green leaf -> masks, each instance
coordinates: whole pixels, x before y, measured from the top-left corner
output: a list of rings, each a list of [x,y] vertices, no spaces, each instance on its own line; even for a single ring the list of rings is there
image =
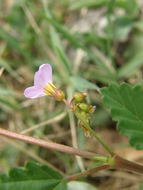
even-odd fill
[[[55,190],[67,190],[67,185],[65,181],[63,181],[57,185],[54,189]]]
[[[106,5],[109,0],[87,0],[89,1],[85,0],[80,0],[76,1],[77,0],[73,1],[72,2],[70,8],[70,10],[75,10],[80,9],[84,7],[97,7],[106,6]]]
[[[0,96],[5,95],[11,95],[12,96],[16,95],[16,92],[5,88],[4,87],[0,87]]]
[[[107,73],[101,69],[96,67],[95,68],[94,70],[90,70],[85,74],[86,78],[90,78],[88,79],[93,80],[99,81],[105,84],[111,84],[115,83],[113,84],[117,83],[115,76],[112,75]]]
[[[116,6],[120,8],[124,9],[129,17],[133,17],[137,16],[138,12],[139,12],[139,8],[138,4],[136,0],[116,0]]]
[[[4,32],[4,28],[3,30],[1,26],[0,28],[0,39],[1,39],[6,42],[9,48],[15,51],[17,51],[20,55],[22,53],[20,48],[19,47],[19,42],[16,38],[12,36],[8,33],[5,31]]]
[[[70,64],[67,57],[66,56],[62,47],[60,38],[54,27],[51,24],[50,27],[50,34],[53,48],[55,52],[56,53],[59,60],[59,62],[62,67],[64,71],[64,73],[66,76],[66,78],[68,78],[68,74],[70,74],[71,73]],[[47,7],[46,6],[45,1],[43,0],[43,4],[45,12],[45,15],[48,20],[52,20],[52,16],[51,16],[49,11]]]
[[[51,18],[46,15],[46,18],[50,24],[54,27],[57,32],[61,34],[60,35],[69,41],[70,43],[71,44],[75,47],[82,47],[81,42],[79,39],[80,38],[76,36],[76,34],[71,33],[68,28],[63,25],[62,25],[59,23],[53,18]]]
[[[60,39],[58,35],[53,27],[50,27],[50,31],[52,42],[53,47],[55,52],[56,53],[59,60],[59,62],[64,70],[66,74],[67,73],[70,73],[69,65],[68,60],[62,48],[60,41]]]
[[[68,190],[97,190],[97,188],[85,182],[71,181],[73,182],[69,182],[68,185]]]
[[[49,11],[46,9],[47,12],[46,13],[45,17],[51,25],[50,28],[53,28],[51,33],[52,43],[53,41],[53,46],[58,58],[59,58],[59,61],[65,72],[71,74],[71,71],[70,64],[64,52],[61,47],[59,40],[59,37],[57,37],[57,34],[60,33],[62,37],[68,40],[73,46],[77,48],[77,47],[82,49],[86,52],[89,59],[93,60],[95,64],[96,64],[103,70],[109,75],[107,76],[112,76],[113,74],[108,67],[108,66],[103,63],[99,58],[99,54],[101,54],[102,53],[98,52],[98,55],[90,49],[87,46],[86,42],[84,42],[85,38],[84,36],[81,36],[81,34],[75,33],[72,34],[65,26],[63,26],[56,21],[55,19],[48,15]],[[96,39],[94,43],[98,40],[100,41],[97,43],[101,45],[101,40],[99,40],[99,36],[96,36],[95,32],[93,35]],[[93,44],[93,38],[91,41],[92,41]],[[115,76],[114,79],[112,80],[115,80]],[[110,67],[112,67],[111,64]],[[55,31],[56,29],[56,33]],[[113,68],[112,69],[113,71]]]
[[[119,77],[129,77],[137,72],[143,64],[143,53],[142,55],[143,49],[143,37],[142,32],[138,32],[140,31],[136,32],[134,36],[132,38],[130,45],[126,50],[124,53],[124,60],[125,64],[122,65],[118,70]]]
[[[143,64],[143,56],[142,52],[137,53],[131,60],[130,60],[123,66],[119,69],[118,73],[119,77],[126,77],[130,76],[137,71],[137,69],[141,67]]]
[[[129,138],[129,142],[130,144],[138,149],[143,149],[143,89],[139,86],[133,86],[126,83],[122,84],[117,86],[118,85],[111,85],[108,87],[101,89],[102,98],[104,103],[111,111],[111,115],[112,119],[118,122],[118,123],[117,127],[121,134],[126,136]]]
[[[15,98],[14,100],[12,97],[8,96],[0,96],[0,105],[3,109],[8,111],[9,109],[9,111],[12,110],[10,111],[17,110],[18,110],[18,106],[16,104]]]
[[[73,85],[77,90],[82,91],[86,90],[87,89],[91,89],[99,91],[99,90],[98,86],[93,83],[90,82],[85,79],[81,78],[83,77],[75,76],[73,76],[70,78]]]
[[[65,69],[66,72],[70,74],[71,74],[71,70],[69,66],[69,62],[68,59],[65,54],[64,51],[56,46],[55,45],[57,55],[59,58],[60,63],[62,64]]]
[[[8,175],[1,175],[0,178],[0,190],[48,190],[46,189],[55,190],[67,190],[65,182],[62,181],[62,177],[59,173],[54,170],[50,168],[46,165],[42,165],[32,162],[28,162],[25,166],[24,168],[15,168],[10,170]]]
[[[132,29],[134,23],[133,19],[130,18],[130,17],[122,15],[123,16],[119,16],[115,17],[114,23],[113,34],[112,33],[111,38],[115,39],[113,40],[123,41],[127,40],[128,36]]]
[[[0,58],[0,66],[6,69],[7,71],[7,73],[8,71],[10,75],[15,78],[19,80],[20,80],[20,77],[18,73],[13,69],[12,68],[10,64],[10,62],[6,62],[6,61]]]

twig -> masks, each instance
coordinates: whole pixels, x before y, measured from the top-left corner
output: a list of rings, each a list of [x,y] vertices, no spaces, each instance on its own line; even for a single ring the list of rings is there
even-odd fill
[[[81,150],[76,148],[73,148],[69,146],[63,145],[49,141],[47,141],[40,139],[24,135],[13,132],[0,128],[0,135],[13,139],[20,140],[20,141],[24,141],[24,142],[36,145],[46,148],[55,150],[69,154],[73,155],[77,155],[85,158],[92,159],[92,157],[96,155],[95,153]]]
[[[76,174],[66,177],[66,180],[69,181],[75,180],[81,177],[84,177],[94,173],[102,170],[109,169],[110,167],[110,165],[106,164],[99,166],[93,168],[80,173]]]

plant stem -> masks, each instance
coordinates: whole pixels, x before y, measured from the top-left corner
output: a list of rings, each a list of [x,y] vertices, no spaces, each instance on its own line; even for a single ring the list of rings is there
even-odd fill
[[[112,157],[114,155],[113,151],[110,149],[111,148],[107,146],[97,135],[95,131],[90,128],[89,129],[90,132],[102,146]]]
[[[113,157],[114,163],[114,168],[119,169],[126,170],[138,173],[143,174],[143,166],[137,163],[126,160],[116,155]],[[99,171],[112,168],[110,165],[111,164],[104,163],[106,164],[101,165],[85,171],[80,173],[76,174],[66,177],[67,182],[68,181],[77,180],[79,178],[84,177]]]
[[[96,154],[92,152],[85,151],[75,148],[71,148],[73,147],[63,145],[49,141],[47,141],[32,137],[26,135],[18,134],[14,132],[13,132],[0,128],[0,135],[13,139],[19,140],[24,142],[40,146],[46,148],[55,150],[66,153],[72,155],[77,155],[85,158],[92,159]],[[125,170],[123,169],[128,170],[134,172],[143,174],[143,165],[130,161],[129,161],[125,159],[120,157],[114,153],[112,154],[114,155],[112,158],[114,162],[113,167],[113,168],[118,169]],[[109,163],[108,165],[110,165]]]
[[[13,139],[14,139],[26,142],[27,143],[34,144],[42,147],[51,149],[55,150],[69,154],[74,155],[76,155],[90,159],[92,159],[92,157],[96,155],[95,153],[81,150],[77,148],[74,148],[69,146],[63,145],[49,141],[47,141],[40,139],[32,137],[25,135],[20,134],[13,132],[0,128],[0,135]]]
[[[85,126],[96,139],[108,153],[112,156],[114,155],[113,151],[109,148],[111,147],[109,147],[100,139],[101,138],[97,136],[96,132],[92,129],[91,128],[88,123],[82,116],[78,111],[74,111],[75,114],[77,118],[81,120]]]
[[[118,169],[131,171],[137,173],[143,174],[143,165],[139,164],[135,162],[130,161],[120,157],[121,156],[116,155],[113,157],[114,163],[114,167]]]
[[[66,179],[68,181],[77,180],[79,178],[87,176],[94,173],[102,170],[109,169],[110,167],[110,165],[106,164],[102,165],[101,165],[88,170],[87,170],[83,172],[78,173],[70,176],[67,176]]]

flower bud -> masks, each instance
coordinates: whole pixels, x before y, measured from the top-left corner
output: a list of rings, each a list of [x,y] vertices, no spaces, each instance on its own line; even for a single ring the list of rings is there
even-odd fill
[[[81,103],[77,105],[79,106],[79,107],[82,111],[87,112],[88,112],[89,106],[88,105],[84,103]]]
[[[79,102],[85,101],[83,100],[87,97],[87,93],[85,92],[76,92],[73,97],[73,100],[77,103],[81,103]]]
[[[81,103],[78,105],[81,110],[87,113],[93,113],[95,111],[96,107],[97,106],[92,106],[85,103]]]

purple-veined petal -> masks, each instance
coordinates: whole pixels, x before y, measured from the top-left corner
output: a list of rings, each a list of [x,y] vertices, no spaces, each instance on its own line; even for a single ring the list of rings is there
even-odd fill
[[[35,73],[34,80],[34,86],[39,86],[44,87],[45,85],[46,84],[52,82],[52,68],[50,64],[42,64],[39,68],[39,70]]]
[[[38,87],[39,86],[32,86],[27,88],[26,88],[24,92],[24,96],[27,98],[31,98],[32,99],[40,97],[46,95],[43,91],[43,89]]]

